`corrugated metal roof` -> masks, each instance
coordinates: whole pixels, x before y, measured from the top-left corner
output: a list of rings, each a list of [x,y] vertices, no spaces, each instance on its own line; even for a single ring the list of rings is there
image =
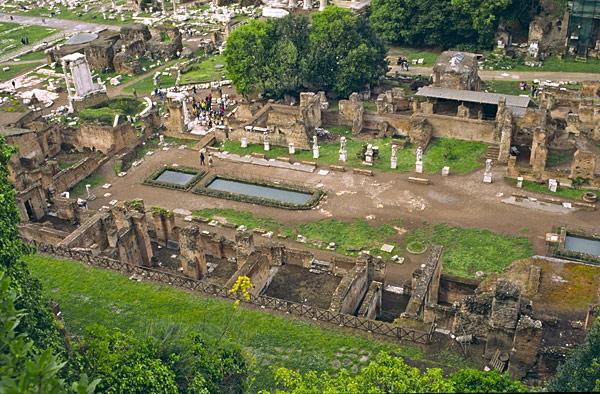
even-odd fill
[[[530,105],[531,101],[529,97],[523,96],[519,96],[473,91],[426,86],[419,89],[416,95],[422,97],[446,99],[450,100],[497,105],[501,97],[506,98],[506,106],[512,111],[514,115],[520,116],[524,114],[526,109]]]

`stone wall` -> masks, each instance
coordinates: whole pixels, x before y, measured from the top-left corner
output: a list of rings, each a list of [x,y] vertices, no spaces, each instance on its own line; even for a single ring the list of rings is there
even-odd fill
[[[372,281],[366,294],[359,310],[357,316],[375,320],[380,318],[381,312],[382,294],[383,286],[382,282]]]
[[[116,246],[117,238],[117,227],[111,214],[107,212],[99,212],[85,222],[78,228],[66,237],[63,241],[58,244],[59,247],[70,248],[84,248],[91,249],[98,253],[110,247],[113,248]]]
[[[65,239],[69,234],[69,233],[49,227],[47,227],[37,224],[28,223],[19,225],[19,234],[21,238],[29,242],[34,241],[57,245]]]
[[[411,288],[411,296],[403,316],[414,319],[423,319],[424,313],[425,305],[438,303],[439,285],[442,267],[441,259],[442,251],[442,246],[433,245],[430,249],[423,265],[413,273]]]
[[[473,295],[475,290],[479,286],[479,281],[457,278],[442,274],[440,278],[439,295],[438,302],[444,304],[452,304],[455,302],[459,302],[463,300],[465,296]]]
[[[373,276],[373,263],[371,258],[362,256],[359,262],[355,266],[348,274],[344,276],[333,295],[329,310],[342,313],[351,314],[355,314],[358,310],[370,286]]]
[[[74,147],[75,149],[80,151],[85,149],[96,150],[106,154],[115,153],[123,149],[132,147],[136,145],[140,142],[134,126],[128,122],[120,124],[116,127],[102,125],[97,123],[85,124],[76,129],[68,128],[64,130],[63,137],[63,142]]]
[[[86,157],[74,165],[59,172],[53,177],[53,181],[54,189],[59,193],[67,191],[98,169],[107,159],[100,159],[96,157]]]

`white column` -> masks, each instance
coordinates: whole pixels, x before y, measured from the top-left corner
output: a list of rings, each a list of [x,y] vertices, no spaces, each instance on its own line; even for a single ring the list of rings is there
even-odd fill
[[[311,7],[311,1],[309,0],[304,0],[303,5],[303,9],[305,10],[309,10]]]
[[[296,7],[296,0],[289,0],[288,3],[288,7],[293,9],[294,8]]]
[[[326,8],[327,4],[327,0],[320,0],[320,4],[319,11],[323,11]]]
[[[176,15],[177,13],[176,0],[172,0],[173,10],[173,15]]]

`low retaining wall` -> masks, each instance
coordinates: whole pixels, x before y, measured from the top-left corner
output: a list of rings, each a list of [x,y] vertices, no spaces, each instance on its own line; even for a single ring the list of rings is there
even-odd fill
[[[388,323],[335,312],[311,306],[261,295],[262,296],[251,296],[248,303],[274,311],[288,313],[317,321],[334,324],[338,326],[375,334],[399,340],[406,340],[426,345],[430,342],[434,326],[432,325],[428,332],[401,327]],[[68,258],[101,268],[113,270],[130,276],[136,275],[148,280],[165,284],[192,291],[200,292],[206,295],[230,299],[239,299],[234,295],[230,294],[229,289],[213,284],[193,279],[177,274],[146,267],[128,264],[117,260],[102,256],[93,256],[90,251],[80,249],[76,250],[35,242],[30,242],[39,252],[63,258]]]

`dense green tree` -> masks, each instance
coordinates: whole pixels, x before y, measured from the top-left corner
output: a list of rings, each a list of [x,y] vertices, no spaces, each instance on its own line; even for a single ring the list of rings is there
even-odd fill
[[[385,74],[387,67],[385,59],[386,51],[382,42],[371,27],[367,19],[357,16],[350,11],[334,7],[327,7],[325,11],[315,14],[310,27],[305,16],[290,15],[274,21],[252,21],[232,33],[228,39],[225,53],[227,69],[236,89],[243,94],[255,92],[267,97],[281,98],[284,94],[296,94],[303,85],[316,89],[335,90],[340,94],[345,96],[366,85],[376,83],[379,77]]]
[[[488,393],[492,392],[503,393],[519,393],[528,391],[526,386],[519,382],[513,380],[507,375],[503,375],[495,371],[486,372],[473,369],[463,369],[451,375],[449,381],[453,383],[455,392],[460,393]]]
[[[212,340],[208,340],[197,333],[187,334],[182,334],[179,329],[171,327],[166,331],[157,336],[159,347],[159,356],[166,363],[170,365],[176,376],[176,382],[179,392],[196,393],[239,393],[246,392],[251,381],[252,365],[249,357],[236,345],[225,341],[218,343]]]
[[[148,338],[140,339],[136,338],[132,332],[123,332],[117,329],[110,331],[105,327],[97,325],[93,325],[85,329],[83,340],[74,344],[71,365],[75,373],[86,373],[95,379],[101,379],[98,388],[99,392],[108,393],[177,393],[177,387],[175,381],[175,374],[168,365],[158,358],[158,349],[154,340]]]
[[[4,138],[0,135],[0,268],[10,280],[11,286],[16,289],[18,296],[16,303],[16,309],[28,311],[21,319],[17,329],[17,333],[26,333],[36,347],[43,349],[51,348],[56,352],[62,351],[64,343],[57,329],[57,323],[49,307],[48,300],[43,296],[39,281],[32,277],[21,257],[31,251],[20,239],[18,230],[19,216],[16,208],[15,195],[15,190],[8,180],[8,163],[11,155],[15,153],[16,149],[6,144]]]
[[[505,393],[526,391],[526,387],[518,382],[513,381],[509,378],[496,372],[486,372],[467,369],[452,375],[448,378],[444,378],[440,369],[433,368],[422,372],[417,368],[408,366],[401,358],[382,353],[372,362],[355,375],[351,375],[348,371],[342,370],[336,375],[324,373],[309,372],[303,375],[297,372],[283,368],[277,369],[275,373],[275,379],[282,393],[306,394],[331,393],[346,393],[350,394],[369,393],[374,394],[412,392],[419,393],[490,392]]]
[[[246,95],[260,88],[264,92],[268,70],[269,56],[271,43],[269,31],[271,27],[270,23],[262,20],[254,20],[233,31],[228,38],[226,48],[224,52],[226,63],[226,68],[229,76],[232,80],[235,87],[241,94]]]
[[[436,1],[422,0],[372,0],[372,12],[370,18],[374,29],[387,41],[394,44],[416,47],[426,46],[431,47],[440,47],[445,49],[458,46],[463,47],[489,47],[493,45],[493,37],[501,17],[519,18],[522,14],[513,11],[522,8],[522,2],[511,0],[440,0]]]
[[[387,63],[385,59],[386,51],[383,43],[374,32],[367,20],[354,14],[352,11],[329,5],[325,10],[314,15],[309,36],[309,47],[307,57],[307,84],[317,89],[334,90],[341,96],[347,96],[354,90],[367,84],[374,84],[387,70]],[[366,54],[370,56],[365,63],[357,64],[352,64],[352,60],[364,62]],[[356,67],[361,72],[354,72],[348,68]],[[346,78],[352,78],[352,81],[341,81]]]
[[[586,336],[585,342],[581,345],[577,347],[564,363],[560,365],[555,375],[551,380],[548,386],[548,391],[561,392],[600,392],[600,317],[596,319]]]

